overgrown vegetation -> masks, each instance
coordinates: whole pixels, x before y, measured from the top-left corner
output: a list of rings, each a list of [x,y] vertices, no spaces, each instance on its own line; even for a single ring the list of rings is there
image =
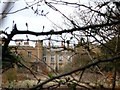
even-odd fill
[[[54,24],[54,30],[44,31],[38,32],[27,30],[20,30],[17,28],[17,24],[14,24],[14,26],[10,33],[6,32],[5,30],[1,32],[7,37],[2,39],[5,39],[2,50],[2,69],[3,75],[9,69],[13,68],[14,66],[15,65],[25,67],[32,75],[37,81],[33,86],[29,87],[29,84],[27,88],[31,90],[35,90],[52,89],[60,88],[64,86],[70,88],[74,90],[78,87],[81,88],[90,89],[99,88],[103,89],[104,88],[112,88],[112,90],[115,90],[115,88],[120,88],[119,80],[120,70],[120,66],[119,68],[120,62],[120,32],[119,28],[120,24],[120,2],[105,2],[107,1],[94,2],[94,7],[91,3],[87,4],[84,4],[77,2],[72,3],[72,2],[53,0],[48,1],[44,0],[36,2],[34,1],[32,6],[31,4],[30,6],[26,1],[26,7],[27,7],[31,8],[34,12],[35,14],[40,15],[45,17],[47,16],[43,9],[41,12],[38,7],[35,11],[33,5],[34,5],[36,5],[44,3],[45,5],[61,14],[64,18],[64,25],[60,27],[58,25]],[[57,49],[61,48],[60,51],[70,51],[74,54],[73,55],[69,57],[72,57],[72,61],[65,66],[62,71],[63,72],[58,72],[57,68],[56,70],[55,70],[49,66],[43,61],[47,66],[49,68],[54,71],[50,72],[48,72],[44,80],[43,81],[43,77],[38,77],[36,73],[36,70],[32,70],[31,68],[27,67],[20,57],[19,55],[15,55],[15,53],[11,52],[9,48],[9,44],[13,37],[19,34],[28,34],[38,36],[47,36],[47,40],[46,38],[42,40],[42,41],[46,40],[57,43],[58,42],[62,42],[65,44],[61,47],[55,48]],[[67,16],[58,9],[55,7],[58,5],[64,5],[68,7],[72,5],[75,11],[75,13],[69,17],[70,16]],[[1,13],[3,17],[0,20],[1,22],[5,16],[16,12],[10,12],[6,13],[5,10],[9,7],[10,3],[7,3],[2,13]],[[9,82],[14,81],[15,76],[12,76],[10,71],[9,73],[5,74],[8,76],[8,80]],[[72,46],[72,48],[65,46],[66,44]],[[52,36],[57,36],[58,40],[57,40]],[[27,41],[31,41],[28,38]],[[50,47],[48,49],[52,50]],[[20,10],[16,11],[19,12]],[[28,27],[27,23],[26,26]]]

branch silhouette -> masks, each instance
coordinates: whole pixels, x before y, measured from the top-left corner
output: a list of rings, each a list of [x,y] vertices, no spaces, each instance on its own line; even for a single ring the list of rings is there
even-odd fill
[[[100,64],[101,63],[108,62],[112,62],[116,60],[116,61],[119,60],[120,56],[120,55],[116,56],[111,58],[99,60],[96,61],[88,64],[84,66],[74,70],[70,72],[59,75],[49,79],[43,82],[38,85],[34,86],[36,87],[30,88],[30,90],[41,89],[44,87],[42,86],[49,82],[53,80],[58,79],[64,76],[71,75],[73,73],[80,71],[84,71],[84,70],[96,65]]]
[[[84,34],[84,36],[88,38],[90,37],[94,38],[94,40],[102,46],[103,46],[114,55],[114,57],[112,56],[106,59],[96,59],[96,61],[94,61],[76,69],[66,73],[58,75],[47,80],[43,82],[42,82],[35,86],[29,89],[32,90],[39,89],[43,89],[44,85],[45,85],[49,82],[54,81],[57,79],[61,79],[62,77],[70,75],[77,72],[83,72],[83,74],[85,70],[91,68],[89,67],[95,66],[101,63],[107,62],[111,62],[118,61],[120,57],[120,54],[114,54],[114,50],[113,50],[105,45],[105,43],[104,43],[93,35],[94,33],[98,35],[98,36],[103,38],[101,39],[107,42],[106,38],[107,38],[109,42],[110,39],[108,38],[112,35],[107,36],[107,34],[102,34],[103,33],[105,32],[106,33],[110,31],[110,35],[111,33],[113,36],[119,31],[115,31],[113,27],[117,27],[115,26],[120,25],[120,21],[117,16],[117,15],[111,15],[111,13],[112,13],[116,14],[112,10],[108,13],[103,13],[100,9],[105,6],[109,7],[109,2],[106,2],[103,4],[96,6],[94,9],[90,6],[85,5],[76,3],[64,2],[66,1],[51,0],[51,2],[49,2],[45,0],[41,0],[35,3],[30,5],[26,3],[27,5],[27,6],[23,8],[12,12],[6,13],[7,12],[1,13],[0,14],[8,15],[6,14],[13,14],[18,12],[29,8],[33,9],[34,13],[39,14],[38,9],[37,11],[38,7],[35,11],[32,6],[37,4],[43,1],[44,1],[45,4],[55,11],[56,11],[69,21],[71,22],[71,26],[74,28],[66,29],[59,28],[62,29],[58,31],[52,30],[54,29],[48,31],[38,30],[42,32],[38,32],[26,30],[19,30],[15,24],[13,29],[10,34],[4,31],[1,32],[7,36],[7,38],[5,40],[4,46],[3,46],[2,50],[3,57],[5,57],[6,51],[10,42],[14,36],[20,34],[20,35],[27,34],[33,35],[36,36],[51,36],[46,40],[53,40],[50,38],[54,35],[61,35],[62,41],[63,41],[69,44],[70,43],[65,40],[67,40],[64,36],[62,39],[62,35],[68,33],[69,33],[75,38],[79,41],[82,41],[79,39],[82,38],[84,38],[79,34],[77,35],[80,35],[80,38],[74,37],[76,36],[73,33],[73,32],[80,31]],[[87,11],[88,12],[83,12],[83,15],[79,18],[82,18],[82,16],[84,20],[83,20],[84,26],[81,26],[72,19],[68,17],[58,9],[54,6],[53,5],[53,4],[64,5],[72,5],[78,8],[79,7],[84,7]],[[94,15],[91,18],[90,15],[89,17],[90,13]],[[41,10],[40,10],[42,14],[45,11]],[[82,76],[82,74],[81,73],[80,80]],[[112,31],[110,30],[114,30],[113,34]],[[100,35],[100,33],[99,31],[102,31]],[[86,19],[90,18],[89,19],[89,20]],[[27,23],[26,26],[28,26]],[[86,44],[86,42],[83,43]],[[98,9],[95,8],[97,7]],[[47,15],[42,15],[45,16]],[[94,32],[91,31],[93,30]],[[87,13],[88,15],[86,15]],[[63,50],[65,50],[64,48]],[[113,87],[115,87],[114,85]],[[89,14],[88,13],[89,11]],[[109,27],[111,28],[108,28]],[[102,30],[103,29],[105,30]],[[59,40],[58,41],[59,43]],[[12,60],[11,61],[12,63]]]
[[[7,35],[7,40],[5,42],[3,49],[3,55],[4,57],[4,52],[5,52],[7,48],[9,43],[10,43],[10,39],[11,41],[13,37],[14,36],[18,34],[28,34],[37,36],[46,35],[60,35],[64,33],[71,33],[75,31],[85,31],[89,29],[99,28],[98,27],[100,28],[101,27],[102,27],[114,25],[120,24],[120,21],[116,21],[114,22],[101,24],[97,24],[91,25],[80,27],[69,29],[67,29],[59,31],[55,31],[41,32],[27,31],[29,30],[25,31],[21,31],[17,29],[17,28],[16,25],[16,23],[14,27],[15,27],[16,27],[16,28],[14,28],[13,29],[10,34],[8,34],[3,31],[1,32],[6,35]]]

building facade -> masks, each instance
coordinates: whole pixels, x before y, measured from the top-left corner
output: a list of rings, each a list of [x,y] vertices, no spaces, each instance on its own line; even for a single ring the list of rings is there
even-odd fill
[[[42,62],[43,58],[42,54],[43,56],[43,41],[37,40],[35,44],[35,47],[31,46],[30,46],[28,41],[22,42],[22,40],[16,40],[16,45],[14,46],[8,46],[10,47],[12,52],[13,52],[17,55],[21,57],[22,60],[20,61],[22,62],[32,70],[34,70],[34,71],[39,73],[43,72],[46,68],[44,63]]]
[[[72,52],[70,51],[64,50],[61,48],[53,48],[47,49],[46,47],[44,48],[43,59],[47,64],[48,65],[47,68],[49,71],[53,71],[53,70],[57,72],[63,70],[66,64],[70,62],[72,62]]]
[[[63,50],[63,43],[60,44],[62,45],[54,47],[49,45],[48,43],[48,46],[43,46],[43,41],[37,40],[35,44],[35,47],[31,46],[30,46],[28,41],[22,42],[22,40],[16,40],[16,45],[14,46],[8,46],[11,48],[12,52],[13,52],[17,55],[21,56],[23,60],[24,65],[25,64],[27,64],[28,67],[32,69],[36,72],[41,73],[41,72],[44,73],[54,71],[59,71],[63,70],[65,65],[69,62],[72,62],[72,57],[71,57],[73,53],[72,52],[67,50]],[[68,48],[68,45],[67,46]]]

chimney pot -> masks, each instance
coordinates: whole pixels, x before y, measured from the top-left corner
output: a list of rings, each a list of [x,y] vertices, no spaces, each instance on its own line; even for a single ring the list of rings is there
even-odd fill
[[[29,45],[29,44],[28,40],[27,42],[24,42],[24,45]]]

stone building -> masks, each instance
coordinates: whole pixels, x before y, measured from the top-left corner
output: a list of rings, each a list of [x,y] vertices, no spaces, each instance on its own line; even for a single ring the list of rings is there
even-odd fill
[[[39,73],[43,72],[46,68],[45,69],[45,64],[42,62],[43,58],[42,54],[43,56],[43,41],[37,40],[35,44],[35,47],[31,46],[30,46],[28,41],[24,41],[24,42],[21,40],[16,40],[16,45],[12,46],[8,46],[10,47],[12,52],[13,52],[17,55],[21,57],[22,60],[21,61],[27,66],[34,71]],[[18,71],[22,71],[24,70],[20,70]]]
[[[45,47],[44,49],[43,58],[45,62],[46,62],[48,66],[47,69],[50,71],[55,70],[57,72],[63,70],[66,64],[72,61],[72,57],[70,56],[72,56],[72,52],[71,51],[63,50],[63,48],[51,48],[49,49]],[[49,68],[50,65],[51,68]]]
[[[35,44],[35,47],[31,46],[30,46],[28,41],[24,41],[19,39],[20,40],[16,40],[16,45],[14,46],[9,46],[15,54],[20,56],[22,57],[24,62],[22,62],[28,65],[26,66],[28,66],[36,72],[41,73],[51,72],[52,70],[57,71],[58,71],[62,70],[67,63],[72,61],[72,57],[71,57],[73,53],[71,51],[67,50],[63,50],[63,47],[64,45],[62,41],[61,45],[52,47],[49,42],[48,46],[43,46],[43,41],[37,40]],[[69,47],[69,45],[65,46],[68,47]],[[22,69],[21,71],[23,71]]]
[[[78,54],[74,55],[73,59],[74,58],[73,62],[72,63],[74,68],[77,68],[85,65],[89,63],[94,61],[95,59],[99,58],[101,54],[101,50],[99,46],[99,45],[94,44],[90,43],[89,42],[89,46],[88,44],[83,45],[85,46],[81,45],[81,43],[78,43],[78,46],[76,46],[76,53]]]
[[[88,54],[83,46],[77,47],[76,48],[76,53],[80,53],[75,56],[72,55],[75,53],[68,49],[70,48],[71,49],[74,47],[70,47],[68,42],[66,46],[65,45],[62,41],[61,44],[62,45],[54,46],[50,44],[52,43],[48,42],[48,46],[44,46],[43,43],[44,42],[40,40],[36,40],[35,47],[29,45],[29,41],[24,41],[21,39],[15,41],[16,43],[16,45],[12,46],[8,46],[11,48],[12,52],[13,52],[22,57],[23,58],[23,62],[32,69],[36,72],[41,73],[41,72],[45,73],[43,72],[53,71],[51,70],[59,71],[63,69],[64,69],[65,65],[69,63],[70,62],[75,63],[75,66],[78,66],[76,65],[77,61],[75,61],[80,59],[80,61],[86,59],[90,60],[90,57],[88,57]],[[99,50],[98,46],[94,45],[90,45],[90,50],[92,50],[92,52],[90,54],[94,57],[92,58],[98,57],[98,56],[100,53],[100,48]],[[64,51],[64,47],[69,48],[65,50]]]

